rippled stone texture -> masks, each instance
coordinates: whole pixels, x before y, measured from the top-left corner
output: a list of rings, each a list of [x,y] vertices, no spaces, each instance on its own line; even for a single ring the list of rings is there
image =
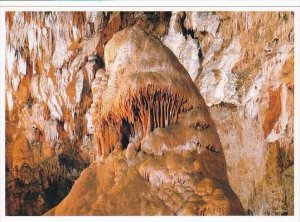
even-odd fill
[[[93,101],[91,113],[94,127],[94,142],[97,148],[99,159],[83,172],[74,185],[68,196],[56,207],[45,215],[230,215],[245,214],[242,205],[229,185],[226,170],[226,163],[223,151],[214,123],[211,119],[204,101],[188,73],[180,63],[172,52],[153,36],[147,33],[137,26],[116,33],[106,46],[104,54],[106,69],[99,72],[97,84],[93,86]]]
[[[293,215],[294,211],[294,80],[294,12],[268,12],[81,12],[19,12],[6,12],[6,105],[6,207],[8,215],[40,215],[53,207],[67,195],[74,181],[104,147],[112,142],[106,139],[94,149],[93,138],[93,122],[91,117],[92,91],[106,88],[107,73],[104,69],[104,47],[116,32],[137,24],[161,40],[175,55],[188,72],[203,97],[218,131],[226,160],[229,184],[239,198],[247,214],[262,215]],[[161,103],[154,105],[153,121],[148,129],[170,124],[175,119],[166,113],[170,106],[164,107],[167,97],[159,95]],[[122,135],[129,135],[133,132],[140,132],[140,121],[124,121],[120,136],[111,134],[108,127],[104,127],[113,140]],[[155,146],[153,151],[145,147],[149,152],[164,153],[165,148],[155,141],[172,135],[176,128],[172,128],[168,134],[159,130],[149,138]],[[133,159],[136,154],[136,144],[128,142],[128,136],[122,136],[122,142],[117,146],[124,147],[128,143],[125,154],[126,158]],[[197,129],[207,128],[207,124],[194,124]],[[168,93],[174,99],[172,107],[178,107],[175,103],[175,95]],[[139,99],[134,96],[128,106]],[[115,147],[111,146],[104,152],[110,152]],[[175,144],[183,142],[179,138]],[[208,148],[219,152],[212,147]],[[163,115],[159,115],[161,109]]]

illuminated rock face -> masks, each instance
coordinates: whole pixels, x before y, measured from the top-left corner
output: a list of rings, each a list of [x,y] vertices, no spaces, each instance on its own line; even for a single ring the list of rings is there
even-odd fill
[[[135,13],[91,12],[18,12],[6,12],[6,68],[5,72],[6,98],[6,192],[6,214],[11,215],[40,215],[53,207],[66,196],[74,182],[80,174],[96,157],[93,144],[93,129],[90,112],[92,100],[91,86],[97,71],[103,64],[104,46],[114,33],[132,24],[132,21],[137,22],[155,25],[148,28],[158,35],[162,35],[167,31],[168,19],[167,13],[149,13],[146,18],[141,14]]]
[[[175,91],[163,90],[168,96],[159,94],[160,104],[153,104],[154,112],[150,129],[149,140],[141,139],[146,138],[141,126],[147,127],[146,123],[131,118],[125,119],[122,128],[119,121],[117,128],[118,136],[111,132],[111,123],[129,114],[133,101],[139,102],[138,93],[131,94],[127,108],[112,119],[105,118],[104,111],[90,108],[92,103],[102,103],[99,99],[107,87],[109,75],[114,71],[104,71],[104,46],[116,32],[138,23],[145,30],[160,39],[174,54],[188,72],[204,99],[218,132],[226,159],[227,173],[230,186],[237,195],[248,214],[261,215],[293,215],[294,203],[294,68],[294,12],[235,12],[6,12],[6,19],[6,136],[6,214],[11,215],[40,215],[49,210],[68,194],[69,190],[83,169],[93,162],[97,153],[105,150],[102,160],[116,147],[122,149],[126,148],[125,157],[133,161],[139,152],[140,139],[144,150],[153,155],[162,155],[171,149],[176,150],[189,139],[192,131],[181,130],[182,137],[173,136],[179,129],[172,124],[175,119],[166,110],[177,107],[175,100],[165,107],[166,98],[175,98]],[[94,149],[92,110],[107,124],[102,125],[99,121],[96,125],[104,128],[103,134],[97,134],[97,149]],[[127,69],[136,65],[140,70],[144,69],[143,64],[121,62]],[[181,122],[186,110],[179,110],[178,123]],[[111,136],[112,141],[99,139],[105,133]],[[178,95],[179,99],[190,100],[184,93]],[[173,139],[166,140],[166,145],[159,142],[167,136]],[[195,128],[201,129],[207,125],[195,124]],[[158,115],[162,109],[164,115]],[[188,100],[182,107],[186,107]],[[165,129],[170,129],[166,134]]]
[[[209,108],[210,114],[215,123],[224,151],[227,163],[227,171],[230,185],[238,196],[247,213],[257,215],[293,215],[294,209],[293,187],[294,167],[294,14],[290,12],[236,12],[173,12],[170,21],[170,27],[167,35],[163,36],[163,43],[170,48],[179,60],[189,72]]]
[[[203,99],[189,75],[170,50],[157,39],[147,33],[137,26],[116,33],[105,47],[105,58],[106,70],[99,71],[97,84],[93,86],[93,101],[91,113],[94,127],[94,141],[100,159],[85,170],[76,182],[68,196],[56,207],[46,214],[51,215],[229,215],[244,214],[243,209],[237,197],[229,186],[226,170],[226,163],[222,147],[214,125]]]
[[[89,24],[97,26],[102,13],[68,12],[6,12],[6,19],[6,105],[6,190],[6,214],[11,215],[41,215],[62,200],[69,191],[73,183],[83,169],[94,159],[94,155],[91,136],[88,132],[86,114],[91,103],[91,85],[94,73],[98,68],[94,53],[100,36],[95,34],[95,30],[89,30]]]

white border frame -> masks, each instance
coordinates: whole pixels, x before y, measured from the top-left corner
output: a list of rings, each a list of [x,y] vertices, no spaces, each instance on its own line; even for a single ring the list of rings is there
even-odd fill
[[[178,11],[184,10],[189,11],[294,11],[295,15],[294,19],[295,37],[295,69],[294,74],[295,94],[295,98],[300,98],[300,71],[299,67],[300,57],[300,30],[299,32],[300,24],[300,0],[275,1],[271,0],[247,1],[237,1],[233,0],[229,1],[222,0],[216,1],[194,1],[190,0],[186,1],[155,1],[147,2],[142,0],[140,1],[99,1],[73,2],[69,1],[63,2],[54,1],[46,2],[30,2],[26,1],[22,2],[8,1],[4,2],[0,2],[0,105],[0,165],[1,163],[0,180],[0,221],[24,222],[29,221],[55,221],[59,220],[64,221],[80,221],[88,218],[82,216],[72,217],[49,217],[13,216],[5,216],[5,121],[5,12],[8,11],[101,11]],[[290,222],[295,221],[300,222],[299,212],[300,208],[299,203],[300,194],[299,189],[299,165],[300,125],[300,121],[299,117],[300,113],[300,103],[294,99],[295,112],[294,121],[294,150],[295,154],[294,167],[294,198],[295,202],[294,207],[294,216],[235,216],[207,217],[138,217],[124,217],[112,216],[98,217],[92,216],[88,217],[89,221],[120,221],[138,221],[142,220],[147,221],[158,220],[171,221],[169,222],[183,221],[187,222],[199,220],[204,221],[216,221],[221,220],[225,222],[244,221],[283,221]]]
[[[59,1],[55,1],[4,1],[0,3],[0,6],[23,7],[31,6],[38,7],[64,7],[75,6],[106,7],[104,6],[113,7],[123,6],[132,7],[167,6],[167,7],[172,6],[180,7],[187,6],[196,6],[207,7],[211,6],[216,7],[230,7],[239,6],[246,7],[250,6],[261,7],[279,7],[300,6],[300,0],[242,0],[244,1],[236,0],[179,0],[118,0],[90,0],[84,1],[73,0]]]

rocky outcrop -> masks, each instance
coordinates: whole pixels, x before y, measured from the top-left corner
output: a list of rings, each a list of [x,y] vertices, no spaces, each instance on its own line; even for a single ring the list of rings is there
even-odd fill
[[[62,198],[66,196],[75,180],[83,169],[96,159],[96,154],[93,144],[93,128],[91,120],[90,108],[92,101],[91,87],[98,69],[103,67],[103,47],[115,32],[137,22],[147,30],[158,36],[167,32],[169,12],[148,13],[78,12],[6,12],[6,38],[7,42],[6,55],[6,139],[7,192],[6,205],[8,215],[40,215],[58,203]],[[30,169],[31,173],[37,175],[29,182],[38,188],[34,189],[28,185],[14,173],[16,167],[19,172],[23,164]],[[14,141],[20,136],[23,138],[22,143]],[[18,195],[13,194],[18,190]],[[33,209],[33,206],[40,206]],[[18,153],[24,151],[22,155]]]
[[[216,124],[227,162],[229,180],[232,187],[239,197],[245,209],[248,209],[248,214],[261,215],[270,215],[293,214],[293,191],[294,144],[293,140],[294,132],[293,125],[294,109],[294,16],[292,12],[181,12],[172,14],[169,30],[163,41],[176,55],[194,79],[209,109],[210,113]]]
[[[117,33],[106,45],[104,55],[106,67],[101,76],[98,85],[93,88],[94,94],[91,113],[94,127],[94,142],[101,160],[96,162],[82,173],[66,198],[46,215],[235,215],[244,213],[242,206],[237,197],[231,189],[228,183],[224,153],[213,122],[210,117],[204,101],[189,75],[168,48],[164,46],[161,42],[138,27],[134,26]]]
[[[12,215],[39,215],[58,203],[69,191],[73,183],[83,169],[89,165],[95,158],[95,154],[92,143],[92,136],[88,128],[89,114],[88,110],[91,103],[91,85],[95,72],[99,66],[98,58],[95,53],[99,37],[90,26],[97,25],[100,14],[94,13],[54,13],[17,12],[6,14],[7,35],[6,80],[6,138],[7,154],[6,158],[7,164],[7,214]],[[19,175],[25,170],[28,178]]]
[[[160,145],[158,138],[172,137],[174,128],[167,133],[156,129],[162,126],[166,128],[176,120],[173,115],[166,115],[169,108],[164,105],[170,103],[164,99],[170,96],[173,100],[173,107],[177,107],[184,94],[166,93],[159,97],[160,104],[153,104],[155,111],[150,119],[155,120],[146,128],[146,115],[142,125],[132,115],[124,124],[118,125],[120,135],[113,135],[107,127],[104,134],[94,134],[94,123],[98,122],[92,119],[92,103],[97,104],[100,94],[95,93],[107,88],[108,80],[107,69],[110,62],[104,60],[104,47],[116,32],[136,24],[163,42],[175,55],[188,72],[203,97],[220,138],[226,160],[229,185],[237,195],[248,214],[263,215],[292,215],[294,198],[293,188],[294,148],[293,135],[294,85],[294,16],[292,12],[104,12],[6,12],[6,19],[6,138],[6,206],[8,215],[40,215],[59,203],[68,193],[74,182],[85,168],[97,158],[97,154],[116,152],[111,141],[99,139],[107,134],[116,142],[122,135],[123,143],[119,143],[120,150],[126,146],[125,160],[135,158],[137,152],[134,143],[129,143],[127,135],[139,131],[141,127],[155,131],[149,139],[156,151],[146,150],[160,155],[165,153],[165,147]],[[128,109],[145,97],[137,98],[135,94],[129,94],[131,99],[126,110],[119,110],[116,119],[128,114]],[[98,115],[109,125],[115,121],[115,116],[109,122],[103,111],[97,110]],[[193,123],[196,129],[205,129],[208,125]],[[217,148],[209,146],[209,149],[218,152]],[[181,139],[175,140],[177,144],[182,143]],[[175,145],[168,143],[168,147]]]

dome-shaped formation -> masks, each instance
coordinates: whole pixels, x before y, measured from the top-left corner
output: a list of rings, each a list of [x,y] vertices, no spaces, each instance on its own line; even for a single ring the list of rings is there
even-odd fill
[[[204,101],[189,75],[170,50],[157,39],[147,33],[137,26],[116,33],[105,47],[105,60],[106,70],[99,70],[92,87],[93,95],[93,102],[91,112],[94,129],[94,142],[100,159],[82,173],[69,194],[58,206],[47,213],[49,215],[232,215],[244,213],[242,206],[229,185],[226,170],[226,163],[222,147],[217,133]]]

